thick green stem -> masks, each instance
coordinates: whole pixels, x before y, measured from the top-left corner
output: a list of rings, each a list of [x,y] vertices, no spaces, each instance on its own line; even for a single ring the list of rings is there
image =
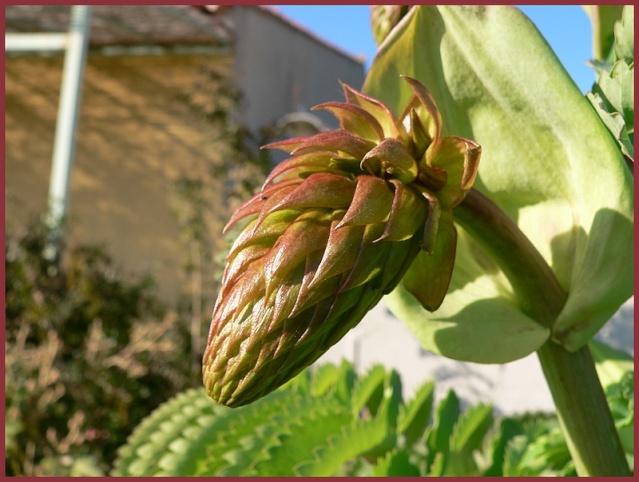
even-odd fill
[[[552,327],[566,300],[566,294],[548,264],[531,242],[512,220],[493,202],[473,187],[469,192],[462,203],[454,209],[455,219],[498,263],[510,282],[523,312],[545,327]]]
[[[616,429],[589,350],[587,345],[573,353],[569,352],[559,345],[549,341],[537,352],[545,376],[552,393],[559,419],[572,457],[579,475],[598,476],[627,476],[631,475],[619,437]]]
[[[591,355],[587,346],[573,353],[550,340],[537,352],[556,407],[558,417],[578,474],[584,476],[629,476],[630,472],[603,390],[599,381]],[[566,300],[566,294],[545,260],[512,220],[491,200],[473,188],[461,204],[455,208],[455,220],[497,261],[509,280],[524,312],[533,319],[545,327],[552,328]]]

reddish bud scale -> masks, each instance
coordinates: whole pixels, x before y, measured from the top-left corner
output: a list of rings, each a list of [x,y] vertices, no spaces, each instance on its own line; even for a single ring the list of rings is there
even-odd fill
[[[461,200],[473,181],[480,148],[470,141],[450,137],[441,139],[441,120],[431,96],[417,81],[407,79],[415,93],[398,122],[385,105],[344,85],[347,102],[322,104],[340,119],[341,129],[269,145],[293,154],[270,174],[261,191],[239,208],[226,228],[245,218],[253,216],[231,248],[215,308],[203,362],[204,381],[208,394],[216,401],[232,407],[250,403],[284,384],[325,352],[362,319],[381,298],[396,287],[421,249],[432,249],[442,208],[448,210]],[[447,179],[464,181],[451,186]],[[444,145],[444,157],[437,150]]]

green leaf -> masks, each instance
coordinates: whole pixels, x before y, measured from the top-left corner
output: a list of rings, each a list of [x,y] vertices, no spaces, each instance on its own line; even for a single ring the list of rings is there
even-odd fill
[[[634,145],[627,128],[626,123],[622,115],[618,112],[610,112],[605,102],[600,95],[589,92],[587,96],[604,124],[608,129],[612,135],[617,141],[623,154],[634,162]]]
[[[395,26],[407,12],[410,6],[406,5],[371,5],[371,24],[374,38],[377,44],[381,44]]]
[[[452,359],[465,360],[481,363],[504,363],[521,358],[535,351],[548,339],[549,331],[522,313],[519,309],[507,280],[478,245],[468,238],[463,229],[459,228],[459,243],[464,243],[469,249],[458,251],[448,294],[440,308],[432,314],[423,308],[421,303],[400,284],[385,300],[389,309],[406,324],[424,348]]]
[[[483,439],[493,422],[493,417],[492,413],[493,409],[492,405],[488,404],[478,404],[472,406],[464,412],[458,421],[454,429],[451,440],[451,450],[461,453],[470,454],[472,451],[481,449]]]
[[[286,427],[287,433],[279,433],[276,443],[270,444],[270,448],[266,452],[263,447],[261,451],[264,455],[263,460],[256,461],[252,451],[247,453],[247,463],[253,465],[256,475],[261,476],[275,475],[282,476],[294,476],[296,465],[313,460],[313,453],[317,448],[325,445],[329,439],[351,425],[352,418],[348,407],[333,402],[332,397],[322,399],[314,399],[319,403],[313,403],[296,418],[286,415],[278,418],[281,426]],[[263,444],[262,440],[257,440],[257,444]],[[261,445],[257,445],[258,450]]]
[[[505,458],[506,447],[511,439],[518,435],[522,435],[522,428],[520,422],[508,417],[503,419],[499,422],[499,426],[496,433],[491,440],[487,450],[487,459],[490,465],[483,471],[482,476],[504,476],[503,469]]]
[[[340,372],[339,368],[335,365],[331,364],[323,364],[313,368],[315,369],[312,375],[311,393],[316,396],[321,396],[333,390],[334,386],[338,379]]]
[[[614,65],[610,72],[602,71],[599,76],[597,82],[593,87],[593,93],[598,94],[604,101],[605,106],[608,112],[617,112],[621,114],[624,121],[630,131],[634,131],[634,64],[629,65],[624,61],[618,61]]]
[[[493,424],[492,405],[479,404],[470,407],[463,413],[455,425],[450,440],[450,454],[446,466],[446,475],[451,476],[474,475],[479,475],[479,470],[472,453],[481,449],[485,435]]]
[[[389,476],[396,477],[417,476],[421,475],[418,468],[410,462],[408,452],[403,450],[399,451],[395,450],[391,452],[388,452],[385,457],[379,459],[373,468],[372,473],[373,476]]]
[[[620,438],[624,450],[631,458],[631,465],[634,466],[634,367],[626,371],[622,377],[615,383],[610,384],[606,388],[606,395]]]
[[[304,370],[298,375],[284,384],[281,388],[304,395],[310,393],[312,389],[311,384],[311,370]]]
[[[428,466],[432,469],[433,465],[438,467],[436,472],[443,475],[445,468],[445,459],[437,460],[437,456],[440,452],[443,456],[448,456],[450,449],[450,439],[455,425],[460,415],[460,403],[458,398],[453,390],[449,390],[446,396],[438,405],[436,410],[432,430],[428,433],[427,444],[429,451],[427,459]]]
[[[384,395],[376,416],[371,419],[358,420],[348,427],[343,427],[340,433],[329,438],[326,444],[316,448],[313,452],[314,461],[301,463],[295,467],[295,475],[306,476],[328,476],[333,475],[347,462],[359,456],[378,458],[395,447],[397,418],[401,396],[401,386],[397,372],[390,372],[386,377],[384,387]]]
[[[385,439],[385,434],[381,424],[370,421],[365,421],[344,429],[341,433],[330,438],[327,444],[314,450],[314,461],[301,464],[295,467],[295,475],[300,476],[331,476],[337,473],[343,465],[372,449]]]
[[[112,475],[139,476],[149,475],[168,476],[253,476],[268,475],[291,476],[300,474],[315,475],[336,475],[345,464],[364,456],[374,459],[395,448],[397,442],[396,429],[399,407],[401,403],[401,384],[397,373],[383,371],[381,395],[376,416],[355,414],[351,406],[355,380],[352,364],[345,362],[338,366],[324,366],[314,372],[307,371],[301,375],[301,383],[292,382],[252,404],[233,409],[217,404],[208,398],[204,390],[191,390],[177,396],[156,410],[136,429],[125,447],[120,450]],[[309,387],[318,387],[317,391],[308,391]]]
[[[607,398],[610,405],[613,416],[618,426],[625,427],[634,424],[634,372],[629,370],[619,382],[607,388],[606,393]]]
[[[272,428],[272,416],[286,410],[293,410],[300,405],[300,397],[285,390],[273,393],[256,403],[228,411],[213,419],[206,425],[200,423],[196,425],[197,431],[195,435],[185,436],[184,449],[180,451],[174,451],[164,454],[158,463],[163,470],[163,475],[183,476],[188,475],[215,475],[231,466],[238,453],[246,452],[252,436],[257,433],[264,437]],[[189,428],[185,427],[183,432],[188,433]],[[208,403],[214,403],[206,396]]]
[[[634,62],[627,64],[625,60],[620,60],[615,63],[609,71],[604,69],[599,72],[597,81],[587,96],[602,121],[618,143],[624,155],[634,162]]]
[[[598,76],[597,81],[587,96],[604,124],[617,141],[623,154],[634,163],[634,6],[625,6],[621,15],[621,20],[614,24],[614,45],[606,62],[592,61],[593,67],[597,70]]]
[[[296,475],[296,466],[313,461],[315,451],[326,445],[330,439],[338,437],[352,425],[353,418],[350,406],[352,390],[356,377],[352,364],[344,360],[339,367],[332,365],[322,365],[314,371],[306,370],[311,373],[310,379],[311,393],[303,397],[287,396],[285,404],[277,411],[272,411],[265,424],[260,425],[258,420],[244,419],[241,425],[231,427],[232,432],[223,436],[222,440],[236,440],[240,443],[233,446],[226,443],[227,448],[214,445],[207,449],[211,460],[223,454],[227,464],[214,472],[217,476],[254,476],[271,475],[292,476]],[[259,408],[261,400],[253,404]]]
[[[624,5],[621,20],[614,25],[614,34],[615,38],[614,47],[615,54],[617,59],[623,60],[629,63],[634,62],[634,5]]]
[[[503,466],[503,476],[515,476],[532,475],[521,470],[520,465],[526,450],[528,442],[528,438],[522,434],[515,437],[509,441],[506,447],[505,452]]]
[[[632,356],[625,352],[613,348],[594,339],[589,342],[589,347],[602,387],[606,390],[608,386],[620,382],[626,373],[634,370],[634,360]]]
[[[448,455],[442,452],[437,452],[434,456],[433,462],[429,465],[428,476],[435,477],[439,477],[444,476],[446,462]]]
[[[197,423],[201,426],[209,426],[219,419],[215,415],[226,412],[230,412],[230,409],[214,403],[208,398],[203,390],[190,390],[179,395],[162,405],[141,423],[129,438],[127,444],[118,450],[118,455],[112,474],[116,476],[125,475],[139,476],[158,475],[162,473],[159,464],[158,455],[170,454],[169,445],[188,427]],[[193,411],[184,413],[184,407],[194,406],[199,408]]]
[[[614,40],[614,32],[616,21],[622,17],[623,5],[584,5],[583,7],[590,18],[592,27],[593,57],[597,60],[603,60],[608,58],[613,48]]]
[[[367,408],[371,415],[375,416],[382,401],[384,393],[384,381],[386,377],[386,372],[383,365],[379,364],[371,367],[367,373],[363,376],[359,377],[354,388],[352,406],[354,416],[358,416],[362,409]]]
[[[529,475],[571,475],[574,470],[569,451],[558,424],[554,425],[543,435],[531,441],[523,455],[520,465]]]
[[[491,198],[515,221],[552,268],[569,297],[553,328],[552,337],[570,350],[576,350],[587,342],[633,292],[633,207],[634,203],[633,180],[615,143],[586,98],[581,93],[537,29],[517,8],[502,6],[419,6],[410,10],[384,42],[369,71],[364,90],[397,111],[409,100],[411,93],[398,79],[401,74],[421,81],[434,96],[444,120],[444,135],[457,135],[475,140],[483,149],[475,187]],[[497,297],[487,298],[484,306],[493,317],[502,307],[516,312],[517,301],[511,291],[504,291]],[[456,283],[489,293],[495,291],[494,276],[477,277],[474,270],[470,278],[458,279]],[[508,320],[502,319],[501,323],[493,322],[483,341],[513,335],[507,332]],[[402,310],[419,317],[414,323],[430,324],[430,320],[441,320],[439,314],[418,313],[409,306]],[[450,309],[442,330],[448,330],[460,312],[468,317],[468,311]],[[490,317],[475,308],[472,314],[478,325],[490,322]],[[421,343],[429,350],[436,335],[433,330],[425,330],[430,335]],[[395,306],[412,301],[402,294],[393,294]],[[460,237],[456,256],[472,248]],[[468,292],[460,301],[473,305],[479,298]],[[481,346],[473,339],[478,354],[494,348]],[[441,339],[437,351],[447,352]],[[526,318],[522,312],[517,318],[517,324]],[[523,357],[528,348],[515,350]],[[456,343],[453,336],[446,343]]]
[[[429,423],[432,410],[434,391],[434,382],[429,382],[422,385],[416,392],[413,398],[405,405],[400,408],[398,424],[398,431],[405,436],[405,446],[410,447],[422,438]]]
[[[345,405],[349,405],[351,401],[353,388],[357,378],[353,365],[349,361],[343,360],[339,368],[338,378],[334,388],[337,399]]]
[[[385,435],[381,441],[363,455],[367,457],[377,457],[388,451],[393,449],[397,444],[397,430],[400,407],[403,403],[402,398],[402,388],[400,376],[395,370],[391,370],[385,377],[382,402],[379,407],[373,421],[378,427],[384,427]]]

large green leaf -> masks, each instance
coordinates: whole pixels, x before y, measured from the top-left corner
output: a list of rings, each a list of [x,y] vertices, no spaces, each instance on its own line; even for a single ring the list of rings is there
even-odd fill
[[[399,376],[395,371],[391,371],[384,379],[383,397],[375,417],[355,421],[349,426],[328,438],[326,443],[312,450],[313,460],[300,463],[294,468],[296,475],[305,476],[329,476],[335,474],[344,464],[360,455],[370,458],[379,458],[396,447],[397,421],[401,399],[401,382]]]
[[[425,348],[455,360],[468,360],[479,363],[504,363],[521,358],[535,351],[548,339],[549,331],[521,312],[512,293],[508,281],[479,245],[473,242],[463,229],[459,228],[460,245],[470,247],[458,251],[448,294],[440,308],[434,313],[429,313],[415,297],[400,284],[392,294],[386,297],[386,303],[389,309],[402,320]]]
[[[339,475],[343,467],[353,462],[379,459],[397,448],[397,425],[402,402],[400,377],[395,371],[386,372],[381,366],[377,366],[359,380],[351,363],[345,361],[340,365],[324,365],[315,370],[307,370],[286,385],[251,404],[232,409],[213,402],[202,389],[193,389],[178,395],[160,407],[144,420],[120,450],[112,475],[123,476],[292,476],[297,475],[320,476]],[[397,461],[392,461],[393,470],[397,469]]]
[[[592,39],[593,57],[597,60],[604,60],[608,58],[612,50],[614,41],[614,31],[616,22],[621,18],[623,5],[584,5],[583,7],[590,18],[592,27]]]
[[[244,466],[252,465],[256,468],[254,475],[265,476],[273,474],[289,476],[295,475],[295,468],[297,464],[314,460],[313,451],[327,443],[328,438],[347,430],[352,423],[351,413],[341,405],[333,402],[332,396],[317,400],[317,407],[314,403],[310,404],[313,409],[302,412],[295,420],[286,413],[280,417],[277,432],[281,431],[281,427],[286,427],[288,433],[279,433],[276,439],[277,443],[271,445],[266,449],[266,440],[260,437],[256,437],[257,447],[264,455],[262,460],[258,460],[254,452],[244,453],[248,463],[238,465],[240,469]],[[253,475],[244,471],[236,475]],[[307,429],[314,426],[313,430]]]
[[[572,351],[586,343],[633,292],[633,181],[619,150],[587,99],[583,96],[534,25],[516,7],[421,6],[410,10],[385,40],[372,65],[363,90],[397,110],[408,101],[411,92],[400,83],[399,75],[408,75],[425,84],[435,98],[444,120],[444,135],[458,135],[475,140],[482,146],[482,158],[475,187],[495,201],[519,226],[550,265],[569,297],[555,324],[551,336]],[[526,316],[518,310],[518,302],[507,283],[498,282],[501,272],[488,272],[479,277],[476,269],[460,270],[458,261],[448,297],[440,309],[432,314],[414,309],[415,300],[400,287],[389,296],[391,309],[413,317],[412,327],[440,323],[440,327],[420,329],[418,335],[425,348],[443,353],[453,350],[457,358],[483,362],[499,337],[504,353],[490,355],[503,361],[531,352],[542,337],[540,330],[530,330],[534,343],[514,352],[508,345],[511,335],[522,344],[522,332],[510,329],[511,323],[526,325]],[[467,338],[467,353],[454,336],[443,336],[452,325]],[[459,237],[457,257],[474,249],[471,242]],[[491,293],[499,290],[499,296],[478,297],[469,291]],[[466,305],[451,307],[457,285],[459,302]]]

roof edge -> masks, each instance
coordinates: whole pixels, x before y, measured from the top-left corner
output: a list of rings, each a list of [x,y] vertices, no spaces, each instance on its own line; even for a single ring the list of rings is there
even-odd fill
[[[352,54],[322,37],[301,24],[283,14],[274,7],[269,5],[242,5],[242,7],[247,7],[256,9],[270,16],[280,22],[306,36],[314,41],[355,62],[364,67],[366,59],[363,55]],[[212,14],[222,13],[225,10],[238,7],[234,5],[206,5],[205,8]]]

